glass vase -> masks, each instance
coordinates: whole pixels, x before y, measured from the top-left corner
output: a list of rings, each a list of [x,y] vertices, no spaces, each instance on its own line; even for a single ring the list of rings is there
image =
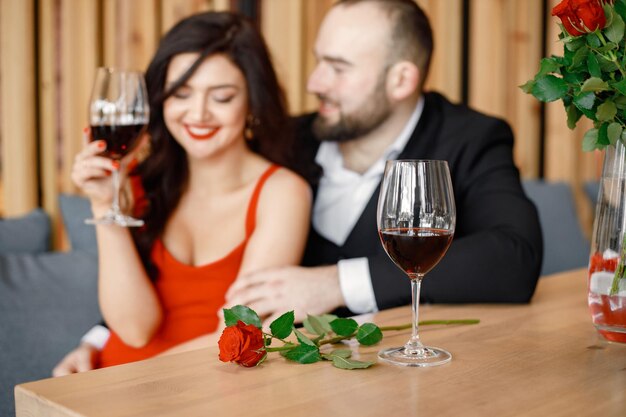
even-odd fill
[[[626,343],[626,277],[626,218],[626,146],[619,141],[615,146],[607,146],[605,153],[602,173],[596,207],[589,264],[588,285],[588,302],[594,326],[605,339],[615,342]]]

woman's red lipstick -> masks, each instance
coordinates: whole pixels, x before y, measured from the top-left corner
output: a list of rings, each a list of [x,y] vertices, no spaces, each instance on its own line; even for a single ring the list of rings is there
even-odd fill
[[[184,125],[185,130],[190,137],[195,140],[207,140],[211,138],[219,131],[220,127],[213,127],[193,125]]]

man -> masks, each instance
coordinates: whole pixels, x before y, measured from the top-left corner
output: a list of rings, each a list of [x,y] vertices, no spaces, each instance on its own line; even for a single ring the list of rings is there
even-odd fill
[[[335,5],[323,20],[314,48],[318,63],[308,81],[308,90],[318,96],[320,103],[318,114],[301,119],[299,154],[314,160],[324,169],[315,194],[312,226],[303,265],[310,266],[283,268],[241,277],[227,293],[227,305],[246,304],[270,320],[293,308],[297,317],[327,312],[346,305],[352,313],[362,313],[409,303],[411,295],[409,281],[404,273],[388,259],[377,236],[376,211],[378,189],[386,159],[443,159],[449,161],[457,208],[457,226],[453,243],[441,262],[427,276],[422,285],[422,299],[428,302],[527,302],[533,294],[542,261],[541,232],[535,208],[522,191],[517,170],[512,161],[513,138],[509,127],[503,122],[451,104],[438,94],[422,94],[422,87],[427,74],[432,48],[432,36],[427,18],[412,0],[346,0]]]
[[[334,5],[322,23],[314,48],[318,63],[308,82],[308,90],[319,97],[319,112],[298,119],[298,157],[301,164],[316,164],[309,178],[315,193],[312,227],[302,267],[278,268],[240,277],[227,294],[227,305],[245,304],[269,321],[289,310],[295,310],[297,319],[340,309],[346,314],[363,313],[410,303],[411,295],[409,281],[405,274],[389,260],[379,241],[376,224],[376,205],[385,159],[441,159],[449,161],[457,209],[457,224],[454,240],[448,252],[422,283],[422,300],[429,302],[528,302],[534,292],[542,259],[542,239],[536,209],[523,193],[512,158],[513,136],[507,123],[452,104],[438,94],[422,92],[432,52],[432,36],[428,20],[412,0],[343,0]],[[90,369],[94,349],[84,343],[63,360],[54,374],[60,374]]]

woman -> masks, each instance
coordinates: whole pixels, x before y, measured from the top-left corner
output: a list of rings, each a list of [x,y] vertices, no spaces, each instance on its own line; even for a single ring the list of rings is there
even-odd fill
[[[112,333],[100,356],[100,367],[138,360],[171,351],[206,346],[218,326],[218,310],[224,303],[224,294],[238,275],[278,265],[299,264],[309,224],[310,192],[304,180],[285,168],[285,151],[290,148],[286,107],[267,49],[260,35],[248,21],[235,14],[208,12],[182,20],[163,38],[146,74],[151,113],[148,129],[150,153],[130,174],[140,179],[140,187],[134,187],[134,213],[139,208],[146,227],[136,230],[106,225],[97,226],[99,254],[99,300],[102,313]],[[93,141],[77,156],[72,178],[90,199],[94,217],[100,217],[111,206],[109,170],[120,169],[111,160],[97,155],[104,149],[102,141]]]

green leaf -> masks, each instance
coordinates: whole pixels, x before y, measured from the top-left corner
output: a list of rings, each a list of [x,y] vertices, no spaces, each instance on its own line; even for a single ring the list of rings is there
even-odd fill
[[[599,62],[594,53],[590,53],[587,58],[587,64],[588,70],[591,76],[601,78],[602,76],[602,72],[600,68]]]
[[[540,64],[540,70],[536,76],[537,77],[544,76],[551,73],[556,72],[560,69],[561,65],[558,61],[551,57],[549,58],[545,58],[541,59]]]
[[[582,147],[583,151],[587,151],[586,152],[595,150],[597,148],[598,130],[594,128],[592,128],[587,131],[584,136],[582,142]]]
[[[573,130],[575,127],[578,121],[582,116],[582,112],[574,105],[570,105],[569,107],[568,105],[566,110],[567,116],[567,122],[568,128]]]
[[[600,78],[595,77],[591,77],[584,82],[581,88],[581,92],[594,92],[605,91],[609,89],[608,83],[604,81]]]
[[[599,56],[604,58],[607,52],[611,51],[616,50],[619,48],[618,44],[617,44],[613,42],[607,42],[607,44],[602,46],[602,47],[597,49],[596,52],[598,52],[602,55]]]
[[[599,63],[602,71],[606,73],[613,73],[617,71],[618,67],[614,62],[600,55],[599,59]]]
[[[317,316],[308,315],[306,319],[303,321],[303,325],[309,333],[319,335],[323,335],[330,331],[330,326],[328,326],[328,331],[324,326],[324,321]]]
[[[610,121],[614,119],[617,112],[617,108],[615,104],[611,101],[606,101],[598,106],[596,113],[597,121]]]
[[[608,4],[603,0],[599,0],[602,1],[601,5],[602,5],[606,20],[605,26],[604,29],[606,29],[611,25],[613,21],[614,11],[613,6]],[[567,2],[571,1],[573,0],[567,0],[569,1]],[[587,0],[582,0],[585,1]],[[611,1],[613,0],[608,0]]]
[[[559,99],[568,93],[568,87],[565,81],[552,75],[548,75],[535,80],[535,84],[532,88],[532,95],[534,96],[539,100],[545,102],[551,102]]]
[[[623,80],[611,84],[611,86],[623,96],[626,96],[626,79],[623,79]]]
[[[595,93],[591,92],[586,92],[578,94],[574,98],[574,105],[580,109],[585,109],[589,110],[592,109],[595,102],[595,97],[596,99]]]
[[[519,86],[519,88],[523,91],[528,94],[532,94],[532,88],[534,87],[535,83],[535,81],[533,80],[529,80],[524,84]]]
[[[330,352],[331,357],[332,356],[338,356],[344,358],[350,358],[352,354],[352,351],[349,349],[336,349]]]
[[[610,141],[608,137],[608,123],[603,123],[598,130],[598,134],[597,145],[601,148],[602,148],[610,144]]]
[[[608,125],[607,134],[609,141],[611,145],[615,145],[621,137],[623,130],[622,126],[618,123],[614,122]]]
[[[353,319],[347,318],[349,319],[343,318],[338,318],[330,322],[331,329],[338,335],[341,336],[350,336],[354,334],[358,327],[358,323]]]
[[[596,119],[596,117],[595,110],[593,109],[590,110],[584,109],[579,108],[579,109],[583,114],[584,116],[593,121],[597,120]]]
[[[616,105],[618,109],[618,114],[621,109],[621,115],[623,116],[625,110],[626,112],[626,96],[619,95],[615,95],[617,96],[614,96],[614,102]]]
[[[281,355],[289,360],[297,362],[301,364],[308,364],[317,362],[322,359],[319,350],[316,346],[299,345],[294,348],[287,351],[281,352]]]
[[[592,47],[595,48],[600,48],[602,44],[600,40],[597,35],[593,32],[589,33],[590,34],[585,35],[586,43]]]
[[[607,38],[611,41],[617,44],[624,38],[624,33],[626,26],[624,23],[624,21],[620,15],[616,13],[613,13],[613,20],[611,24],[605,31]]]
[[[333,366],[334,366],[340,369],[350,370],[357,369],[365,369],[371,367],[375,362],[371,362],[359,361],[355,360],[338,356],[333,356]]]
[[[301,344],[310,346],[314,347],[318,347],[317,346],[312,340],[307,337],[297,329],[293,328],[293,331],[296,336],[298,340]]]
[[[563,80],[570,84],[582,84],[586,78],[586,77],[585,73],[573,72],[564,72],[563,75]]]
[[[294,311],[290,311],[285,313],[272,322],[270,325],[271,334],[279,339],[283,339],[287,337],[291,334],[295,318],[294,317]]]
[[[237,305],[229,309],[223,309],[225,322],[226,326],[231,326],[236,325],[239,320],[247,324],[252,324],[258,328],[262,327],[260,318],[255,311],[246,306],[241,305]]]
[[[382,332],[378,326],[372,323],[365,323],[359,327],[356,337],[360,344],[368,346],[375,344],[381,341],[383,337]]]
[[[316,318],[324,329],[325,333],[328,333],[332,331],[332,329],[330,325],[330,322],[338,318],[336,315],[332,314],[321,314],[323,315],[310,316]],[[303,323],[307,329],[307,330],[313,334],[315,334],[315,332],[310,323],[309,324],[310,329],[309,327],[308,329],[306,325],[308,320],[304,319]]]
[[[587,60],[589,53],[589,49],[587,48],[579,48],[573,55],[571,61],[571,63],[568,68],[569,71],[572,71],[579,68],[577,67],[581,66],[581,64]]]
[[[578,49],[586,44],[584,37],[569,37],[564,40],[564,43],[567,50],[574,51],[578,50]],[[558,24],[560,25],[563,29],[562,25]]]
[[[615,0],[614,3],[614,8],[615,10],[620,16],[623,20],[626,20],[626,1],[622,0]]]

